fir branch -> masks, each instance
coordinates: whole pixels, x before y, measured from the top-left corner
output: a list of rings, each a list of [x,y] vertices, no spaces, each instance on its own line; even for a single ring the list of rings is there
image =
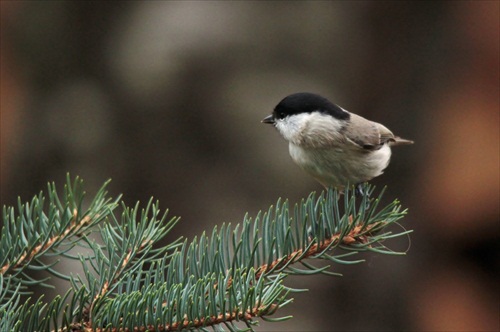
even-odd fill
[[[289,216],[288,202],[278,202],[276,207],[263,214],[259,214],[254,222],[246,215],[243,222],[234,227],[223,225],[218,232],[216,227],[210,237],[204,233],[189,244],[185,242],[173,255],[168,264],[163,262],[164,268],[155,268],[161,273],[149,271],[144,277],[144,284],[165,284],[165,292],[172,292],[172,287],[184,294],[178,298],[195,298],[201,301],[198,307],[203,308],[217,303],[210,317],[225,317],[235,312],[230,310],[225,302],[217,302],[209,298],[215,290],[225,294],[242,286],[235,283],[234,277],[230,271],[236,271],[243,274],[253,271],[254,279],[253,283],[272,284],[277,276],[292,274],[301,274],[305,275],[319,273],[336,275],[328,270],[329,266],[315,267],[305,261],[310,258],[321,259],[340,264],[349,264],[362,262],[364,260],[348,261],[341,259],[357,252],[379,248],[380,243],[387,238],[399,236],[407,233],[393,234],[381,231],[404,216],[406,211],[401,212],[399,202],[394,201],[377,213],[375,211],[381,199],[381,195],[375,199],[362,198],[360,204],[356,204],[356,197],[353,192],[347,192],[343,200],[344,214],[340,215],[340,197],[338,192],[331,190],[317,198],[314,194],[294,207],[293,218]],[[162,328],[198,328],[198,322],[207,322],[204,315],[195,316],[190,319],[184,316],[190,309],[173,309],[170,315],[159,318]],[[202,280],[212,274],[226,276],[213,281],[202,293],[192,293],[193,280]],[[161,302],[157,302],[157,307],[148,307],[147,312],[154,314],[161,307],[177,308],[177,303],[168,298]],[[127,320],[130,324],[129,328],[150,327],[154,326],[154,321],[147,324],[135,315]],[[243,300],[230,303],[240,308],[238,312],[246,312]],[[294,263],[300,263],[307,269],[304,270],[291,266]],[[120,320],[115,320],[114,327],[123,326]],[[347,253],[335,254],[341,249],[352,251]],[[365,191],[372,194],[374,189],[368,186]],[[148,296],[146,291],[140,291],[140,297]],[[130,311],[118,315],[120,319]],[[246,289],[240,289],[240,293],[245,293]],[[262,264],[255,264],[259,262],[269,262]],[[287,292],[298,290],[288,289]],[[222,311],[217,313],[217,308]]]
[[[168,253],[179,245],[180,238],[170,244],[154,249],[153,244],[165,237],[178,221],[180,219],[175,217],[166,222],[167,210],[161,216],[157,201],[154,205],[151,199],[138,217],[140,209],[138,202],[132,210],[123,205],[123,213],[120,221],[113,217],[101,229],[101,237],[105,243],[103,247],[92,242],[91,246],[95,259],[89,262],[95,261],[93,268],[95,274],[91,273],[91,268],[88,263],[89,259],[81,259],[87,278],[87,286],[81,285],[86,288],[92,299],[85,310],[89,315],[87,319],[91,324],[93,317],[94,307],[118,287],[122,286],[122,281],[137,270],[141,271],[144,264],[152,262],[159,256],[166,258],[171,257]],[[78,282],[75,278],[72,283],[76,284]]]
[[[57,277],[68,278],[54,270],[55,262],[51,264],[43,263],[42,258],[50,256],[61,256],[79,243],[81,238],[86,236],[94,226],[107,217],[117,205],[118,198],[114,200],[106,197],[106,190],[107,182],[103,185],[89,205],[89,209],[83,210],[82,204],[85,195],[82,185],[82,180],[77,177],[72,183],[68,174],[62,202],[59,197],[54,183],[49,183],[47,192],[48,200],[48,212],[45,212],[45,196],[41,193],[33,198],[30,203],[22,204],[19,197],[18,202],[18,212],[17,216],[13,207],[3,207],[3,217],[4,225],[1,232],[0,249],[0,276],[2,276],[2,288],[0,288],[0,298],[8,298],[16,294],[29,294],[28,286],[35,284],[41,286],[49,286],[44,282],[49,279],[34,280],[27,274],[26,269],[46,270]]]
[[[25,331],[155,331],[206,330],[210,327],[220,332],[224,326],[231,331],[239,331],[242,323],[251,331],[258,320],[281,321],[291,317],[269,317],[292,301],[290,293],[300,291],[283,285],[283,281],[291,274],[309,275],[318,273],[338,275],[330,270],[330,264],[356,264],[364,260],[347,260],[357,253],[365,251],[387,254],[401,254],[387,249],[383,241],[412,232],[404,231],[394,234],[386,229],[407,214],[397,200],[379,209],[383,191],[374,199],[374,187],[365,186],[366,195],[359,199],[349,187],[343,196],[334,190],[312,195],[290,208],[288,201],[278,200],[276,205],[253,219],[246,215],[241,224],[216,226],[209,236],[205,232],[198,238],[180,243],[178,239],[165,246],[155,246],[177,224],[178,218],[166,219],[167,212],[160,213],[157,202],[150,201],[142,210],[138,203],[130,209],[123,202],[121,218],[114,216],[118,201],[105,197],[104,185],[86,211],[82,209],[83,192],[79,178],[71,185],[69,178],[61,201],[53,184],[49,186],[48,212],[44,212],[43,195],[36,196],[30,204],[19,204],[17,217],[12,208],[4,208],[4,218],[0,246],[0,330]],[[22,295],[29,292],[30,285],[40,285],[45,280],[32,280],[24,271],[28,268],[45,269],[57,277],[68,280],[71,286],[66,293],[48,302],[40,298],[33,303],[20,301]],[[67,276],[53,269],[53,265],[44,263],[39,259],[49,255],[80,259],[85,274]],[[77,246],[90,250],[90,254],[69,255],[66,251]],[[312,259],[328,263],[318,267],[309,263]],[[98,244],[96,234],[104,243]],[[98,224],[99,233],[93,231]]]
[[[98,223],[110,213],[114,208],[118,199],[112,202],[104,197],[106,184],[99,191],[87,212],[81,214],[81,200],[84,194],[81,190],[82,181],[77,178],[72,186],[68,178],[68,182],[65,188],[65,194],[67,201],[65,205],[61,204],[55,188],[55,184],[48,184],[49,208],[49,214],[43,212],[45,199],[42,193],[32,199],[31,203],[22,204],[20,198],[18,205],[19,216],[15,216],[13,208],[3,208],[3,217],[6,230],[2,232],[1,250],[3,259],[0,266],[0,274],[19,274],[36,259],[40,258],[51,250],[56,248],[71,237],[81,237],[93,226]],[[65,244],[70,245],[75,242]]]
[[[229,272],[234,281],[231,287],[219,290],[216,285],[227,285],[227,276],[221,274],[217,278],[213,275],[196,281],[191,277],[186,285],[180,284],[169,286],[165,283],[157,284],[150,284],[139,291],[124,293],[113,299],[108,299],[102,306],[94,322],[85,326],[88,330],[107,331],[107,328],[102,328],[103,322],[107,322],[112,331],[125,331],[129,330],[146,331],[178,331],[186,329],[201,329],[221,324],[235,327],[234,322],[244,322],[248,327],[255,324],[254,318],[261,318],[275,313],[277,309],[291,302],[286,299],[289,290],[281,284],[286,275],[278,275],[272,283],[266,283],[255,278],[255,270],[250,270],[248,274],[240,271]],[[282,321],[291,317],[282,317]]]
[[[265,264],[258,267],[256,275],[258,278],[269,273],[277,270],[281,270],[288,267],[289,265],[308,258],[322,258],[330,248],[339,244],[350,245],[357,243],[364,245],[368,244],[372,229],[377,229],[380,225],[383,226],[383,221],[378,224],[373,224],[366,226],[359,225],[354,227],[349,233],[342,236],[342,233],[337,233],[320,243],[311,242],[313,244],[305,249],[299,249],[284,257],[280,257],[269,264]],[[349,220],[352,224],[352,215]],[[319,251],[321,254],[317,255]],[[357,262],[363,262],[362,261],[355,261]]]

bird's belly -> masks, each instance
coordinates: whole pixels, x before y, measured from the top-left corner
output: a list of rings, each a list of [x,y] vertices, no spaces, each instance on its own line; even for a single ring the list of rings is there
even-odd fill
[[[293,161],[325,186],[343,187],[349,183],[355,184],[367,181],[382,174],[389,162],[391,154],[390,148],[385,144],[381,149],[373,151],[363,151],[356,147],[350,148],[333,147],[326,149],[305,149],[291,143],[288,148]]]

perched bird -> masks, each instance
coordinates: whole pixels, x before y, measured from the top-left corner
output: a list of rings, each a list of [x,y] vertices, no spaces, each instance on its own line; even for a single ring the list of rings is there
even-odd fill
[[[413,141],[400,138],[396,136],[387,128],[379,123],[373,122],[348,111],[334,104],[324,97],[311,93],[295,93],[284,98],[274,109],[273,113],[262,120],[263,123],[273,124],[279,132],[289,143],[289,152],[294,162],[307,172],[325,187],[332,187],[343,190],[347,184],[358,185],[358,191],[361,184],[382,174],[384,169],[388,166],[390,160],[391,146],[413,144]]]

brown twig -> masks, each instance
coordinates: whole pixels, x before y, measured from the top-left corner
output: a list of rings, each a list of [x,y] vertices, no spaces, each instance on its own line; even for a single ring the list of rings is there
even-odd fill
[[[254,318],[272,314],[278,309],[278,305],[273,304],[266,307],[264,306],[256,306],[245,311],[235,311],[204,318],[196,319],[192,321],[185,319],[180,322],[176,322],[170,325],[157,325],[159,326],[152,325],[136,327],[132,330],[127,328],[95,329],[88,327],[83,328],[79,325],[75,325],[71,331],[100,332],[130,332],[134,331],[141,332],[167,332],[180,331],[184,329],[195,329],[203,327],[208,327],[220,324],[225,322],[240,321],[248,321]]]
[[[123,261],[120,267],[115,274],[115,278],[111,281],[107,280],[104,282],[103,286],[99,292],[99,293],[95,295],[91,303],[87,307],[86,311],[88,312],[88,318],[87,316],[88,321],[86,322],[86,326],[92,326],[92,312],[95,305],[99,299],[105,297],[109,291],[110,285],[115,283],[120,277],[126,269],[131,259],[132,253],[132,249],[129,249],[126,256]],[[147,246],[152,244],[150,240],[145,240],[136,248],[136,252],[140,252]]]
[[[0,274],[4,274],[11,270],[19,269],[20,268],[27,264],[35,257],[40,253],[45,251],[51,247],[55,243],[64,239],[69,236],[73,234],[78,234],[78,231],[91,221],[91,217],[87,215],[77,222],[77,218],[78,216],[76,208],[73,213],[73,217],[69,227],[61,234],[60,234],[48,239],[44,244],[40,244],[33,248],[30,252],[26,252],[17,259],[14,264],[9,263],[5,265],[0,268]]]
[[[341,233],[334,234],[330,238],[326,239],[320,243],[313,244],[304,254],[303,248],[293,252],[286,257],[277,259],[271,263],[262,265],[256,269],[256,279],[257,279],[266,273],[273,270],[278,267],[287,265],[298,261],[299,256],[301,261],[325,250],[330,246],[341,240],[342,243],[348,245],[358,242],[359,243],[368,243],[368,236],[365,234],[369,234],[371,230],[377,227],[381,223],[372,224],[365,227],[361,225],[356,226],[340,240]],[[352,224],[352,216],[348,218]]]

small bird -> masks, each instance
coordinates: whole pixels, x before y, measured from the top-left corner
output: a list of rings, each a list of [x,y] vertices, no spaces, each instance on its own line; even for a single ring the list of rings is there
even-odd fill
[[[358,193],[363,194],[361,190],[361,184],[382,174],[384,169],[388,166],[391,154],[391,146],[413,144],[413,141],[395,136],[389,129],[382,125],[347,111],[319,95],[311,93],[295,93],[284,98],[274,109],[272,114],[264,118],[262,122],[274,125],[279,132],[289,143],[289,152],[293,160],[297,164],[325,187],[333,187],[343,191],[346,185],[357,185]]]

